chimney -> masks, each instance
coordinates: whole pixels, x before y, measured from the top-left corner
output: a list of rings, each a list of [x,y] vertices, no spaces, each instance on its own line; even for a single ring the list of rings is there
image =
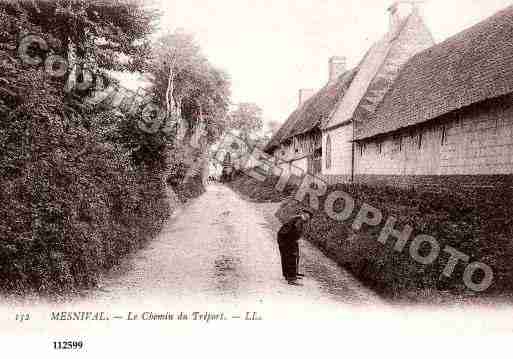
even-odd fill
[[[419,1],[397,1],[390,6],[388,10],[390,14],[390,31],[395,30],[400,23],[404,19],[414,12],[414,11],[418,11]]]
[[[303,104],[315,94],[315,90],[313,89],[300,89],[299,92],[299,102],[298,107],[302,106]]]
[[[331,57],[329,60],[329,81],[331,82],[335,80],[346,71],[346,63],[347,61],[345,57],[334,56],[336,57]]]

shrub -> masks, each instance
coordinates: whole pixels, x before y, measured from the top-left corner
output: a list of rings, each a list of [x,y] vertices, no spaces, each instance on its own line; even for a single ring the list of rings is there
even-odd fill
[[[378,187],[362,185],[339,184],[329,187],[327,193],[337,190],[345,191],[355,199],[356,207],[351,218],[342,223],[333,220],[321,211],[316,212],[306,238],[367,285],[385,297],[394,300],[434,300],[439,295],[445,298],[487,296],[511,296],[513,292],[513,229],[512,222],[513,210],[510,205],[512,197],[512,188],[468,190],[464,192],[448,192],[436,193],[411,191],[390,187]],[[366,227],[355,233],[351,226],[356,214],[364,202],[382,210],[385,219],[392,215],[398,220],[396,228],[403,228],[407,223],[415,229],[411,239],[417,234],[427,234],[436,238],[442,247],[449,245],[470,256],[472,261],[479,261],[487,264],[493,268],[495,277],[493,285],[484,293],[476,293],[469,290],[463,284],[463,266],[459,265],[451,278],[440,276],[450,256],[442,254],[437,262],[429,266],[420,265],[410,257],[407,248],[400,254],[394,251],[392,239],[386,246],[377,241],[382,227]],[[269,177],[265,182],[259,182],[243,175],[232,183],[233,188],[259,202],[284,202],[276,215],[283,221],[303,206],[291,198],[294,186],[284,193],[278,193],[273,189],[278,179]],[[341,203],[336,202],[334,210],[341,210]],[[320,209],[324,206],[325,197],[320,199]]]
[[[147,169],[133,167],[127,154],[103,141],[98,135],[77,125],[72,126],[69,118],[58,116],[36,118],[28,115],[19,115],[9,123],[2,122],[2,129],[14,143],[8,141],[1,158],[1,168],[10,170],[9,175],[2,176],[2,186],[6,189],[0,196],[4,206],[0,209],[2,237],[0,251],[4,254],[0,263],[0,287],[5,291],[21,293],[28,291],[43,293],[63,293],[93,285],[98,275],[116,264],[122,256],[138,248],[157,233],[169,210],[162,182]],[[28,134],[28,138],[19,135],[20,130]],[[30,142],[30,147],[23,145]]]

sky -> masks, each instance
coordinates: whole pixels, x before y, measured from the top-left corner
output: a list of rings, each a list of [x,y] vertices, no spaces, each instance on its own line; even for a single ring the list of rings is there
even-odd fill
[[[161,31],[170,31],[181,28],[195,35],[196,39],[211,62],[229,73],[232,79],[233,102],[254,102],[263,109],[265,122],[273,120],[282,123],[298,105],[298,92],[300,88],[320,89],[328,80],[328,59],[333,56],[346,56],[349,68],[355,66],[374,42],[384,35],[390,25],[387,9],[394,1],[390,0],[276,0],[155,0],[164,14],[160,24]],[[512,0],[426,0],[421,6],[421,12],[436,41],[441,41],[485,19],[500,10],[512,4]]]

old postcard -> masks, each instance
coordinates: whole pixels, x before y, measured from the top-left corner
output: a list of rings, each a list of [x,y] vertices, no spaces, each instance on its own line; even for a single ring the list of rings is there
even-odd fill
[[[6,355],[50,357],[62,353],[92,357],[132,356],[187,357],[394,357],[398,358],[507,357],[508,340],[513,332],[513,8],[507,0],[398,1],[388,0],[2,0],[0,8],[0,339]]]

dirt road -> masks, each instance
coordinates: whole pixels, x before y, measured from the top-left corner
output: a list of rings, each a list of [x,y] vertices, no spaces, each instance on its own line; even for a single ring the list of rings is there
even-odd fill
[[[326,336],[366,338],[371,330],[378,337],[391,336],[390,343],[405,335],[425,333],[472,333],[510,331],[511,310],[454,306],[450,308],[398,308],[385,303],[307,242],[301,241],[301,271],[306,274],[303,287],[290,286],[282,278],[275,233],[279,223],[273,215],[277,208],[277,204],[257,204],[249,202],[224,186],[212,185],[205,194],[174,214],[160,235],[145,248],[124,261],[118,268],[101,281],[100,289],[93,290],[83,297],[62,305],[50,303],[28,304],[18,308],[6,306],[3,314],[6,318],[13,313],[28,311],[34,319],[20,326],[13,321],[2,329],[13,335],[29,330],[35,333],[45,333],[55,311],[105,311],[111,320],[95,323],[84,321],[59,322],[52,327],[56,333],[69,336],[90,333],[100,336],[114,331],[122,337],[195,334],[198,329],[194,322],[157,321],[149,320],[138,326],[124,324],[133,313],[146,314],[209,312],[223,313],[231,320],[244,320],[246,315],[255,313],[264,320],[308,320],[307,333],[296,333],[305,336],[318,335]],[[274,324],[265,328],[269,340],[274,340],[295,325],[285,327]],[[327,331],[326,321],[332,321],[335,332]]]
[[[303,287],[290,286],[282,279],[278,250],[275,240],[276,227],[280,224],[270,214],[277,205],[258,205],[245,201],[230,189],[220,185],[211,185],[205,194],[174,215],[160,235],[148,247],[127,260],[119,270],[103,281],[100,291],[94,293],[95,301],[117,301],[142,304],[147,301],[201,303],[252,304],[285,305],[289,308],[319,304],[325,306],[344,304],[376,304],[380,302],[376,296],[364,288],[351,276],[311,245],[301,241],[301,269],[306,275]]]

